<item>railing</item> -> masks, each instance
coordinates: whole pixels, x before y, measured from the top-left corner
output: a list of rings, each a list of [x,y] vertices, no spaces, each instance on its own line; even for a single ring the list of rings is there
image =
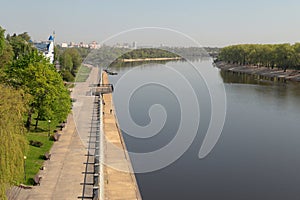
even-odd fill
[[[88,144],[87,153],[87,159],[85,163],[85,171],[83,172],[84,176],[82,195],[78,197],[78,199],[85,200],[85,199],[89,199],[98,200],[99,198],[99,190],[100,162],[100,109],[100,101],[99,97],[95,97],[93,111],[91,124]]]

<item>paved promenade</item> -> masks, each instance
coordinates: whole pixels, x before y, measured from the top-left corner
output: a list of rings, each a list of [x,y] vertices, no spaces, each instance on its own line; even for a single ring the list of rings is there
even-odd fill
[[[86,160],[88,136],[90,131],[92,115],[94,103],[94,98],[91,94],[92,85],[98,83],[98,75],[99,69],[95,67],[89,66],[92,69],[90,75],[86,81],[81,83],[77,83],[71,95],[76,101],[73,105],[72,115],[69,115],[67,124],[63,131],[59,141],[55,142],[51,150],[51,160],[44,162],[45,170],[40,170],[40,174],[42,178],[40,186],[34,186],[33,189],[21,190],[20,194],[18,195],[17,200],[62,200],[75,200],[82,196],[83,190],[83,185],[81,184],[84,180],[85,164]],[[90,197],[93,194],[89,194]]]
[[[45,200],[71,200],[78,199],[78,196],[82,196],[82,185],[79,184],[83,181],[84,175],[81,173],[85,171],[83,163],[84,163],[86,159],[85,155],[86,151],[76,131],[73,116],[69,114],[68,121],[66,127],[63,131],[59,141],[55,142],[51,150],[51,160],[44,162],[45,170],[41,170],[39,174],[43,177],[42,178],[40,186],[34,186],[33,189],[27,190],[22,190],[19,195],[17,199],[20,200],[36,200],[40,199]]]
[[[105,103],[103,106],[103,113],[104,111],[103,120],[104,120],[103,127],[106,139],[106,144],[104,144],[105,163],[113,163],[114,166],[117,166],[128,171],[132,171],[131,161],[130,160],[127,153],[127,149],[120,131],[118,127],[117,122],[114,111],[114,107],[112,104],[112,94],[104,94],[103,99]],[[134,173],[122,172],[112,168],[108,166],[104,166],[104,199],[115,200],[130,200],[141,199],[141,197]],[[109,82],[107,73],[103,73],[102,78],[103,84],[108,84]],[[109,145],[107,143],[110,143],[120,148],[122,151],[116,151]]]
[[[93,111],[94,99],[91,94],[91,85],[97,83],[98,68],[93,68],[91,74],[86,82],[77,84],[73,92],[72,97],[77,99],[73,107],[73,114],[69,115],[67,124],[63,131],[59,141],[55,142],[51,150],[51,160],[45,161],[45,170],[40,170],[40,174],[42,178],[40,186],[34,186],[33,189],[21,190],[16,200],[35,200],[39,199],[46,200],[75,200],[83,195],[83,186],[85,167],[88,137],[91,126],[92,112]],[[131,163],[127,153],[126,147],[119,129],[117,123],[112,102],[112,94],[106,94],[102,96],[105,103],[103,107],[103,129],[107,140],[103,146],[104,159],[106,163],[114,163],[114,166],[118,166],[128,171],[132,171]],[[103,199],[114,200],[140,200],[141,198],[135,177],[133,173],[119,171],[103,164],[103,170],[102,177],[105,179],[100,183],[103,187],[101,193],[104,194]],[[106,73],[103,73],[103,83],[108,83],[108,77]],[[114,144],[122,151],[115,151],[108,143]]]

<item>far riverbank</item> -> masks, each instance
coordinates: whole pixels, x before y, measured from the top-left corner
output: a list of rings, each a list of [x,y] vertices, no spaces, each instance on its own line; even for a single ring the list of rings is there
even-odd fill
[[[146,58],[130,59],[121,59],[120,61],[125,63],[132,62],[137,62],[152,61],[164,61],[177,60],[181,60],[184,58],[178,57],[171,57],[167,58]]]
[[[273,69],[265,67],[260,67],[249,65],[245,65],[229,64],[225,62],[217,62],[213,64],[220,69],[226,71],[230,71],[234,73],[243,73],[252,75],[256,75],[260,76],[257,78],[267,78],[271,81],[279,81],[283,82],[290,81],[295,81],[300,82],[300,70],[293,70],[289,69],[284,72],[284,70],[275,68]]]

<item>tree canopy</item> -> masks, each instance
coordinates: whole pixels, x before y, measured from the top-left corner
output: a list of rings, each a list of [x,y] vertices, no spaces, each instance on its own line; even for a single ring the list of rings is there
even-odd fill
[[[169,51],[164,50],[160,49],[150,48],[147,48],[143,49],[137,49],[124,54],[121,57],[121,59],[136,59],[153,58],[168,58],[179,57],[178,55]]]
[[[7,78],[7,83],[11,85],[16,88],[20,88],[30,95],[29,108],[27,126],[29,129],[31,122],[31,117],[33,113],[37,113],[36,124],[37,129],[39,119],[40,120],[46,120],[55,118],[62,120],[66,117],[70,110],[71,105],[68,91],[65,87],[62,78],[56,70],[53,65],[49,63],[47,59],[37,51],[33,51],[33,52],[20,58],[14,62],[15,63],[6,70]]]
[[[23,115],[25,111],[24,93],[22,92],[0,84],[0,91],[1,89],[0,98],[0,152],[0,199],[6,199],[5,194],[6,190],[10,185],[21,181],[23,177],[24,172],[23,161],[26,149],[25,131],[23,121]]]
[[[58,52],[56,55],[56,59],[58,59],[59,60],[61,69],[60,69],[64,80],[70,82],[74,81],[74,79],[78,70],[81,65],[83,59],[78,49],[79,48],[69,48],[62,50],[58,50],[60,49],[56,48],[56,52]]]
[[[30,128],[32,115],[36,116],[36,128],[40,120],[56,119],[57,121],[61,121],[65,120],[71,108],[71,104],[69,92],[65,86],[61,76],[56,70],[54,66],[39,52],[34,47],[30,41],[30,36],[26,33],[4,37],[5,30],[0,27],[0,96],[0,176],[0,199],[6,199],[5,193],[10,185],[21,181],[24,173],[24,156],[28,146],[25,135],[26,133],[23,119],[27,114],[27,127]],[[79,60],[74,60],[75,66],[79,66]]]
[[[220,53],[218,59],[230,63],[234,64],[247,65],[253,65],[269,67],[274,68],[274,67],[281,68],[285,71],[287,68],[300,69],[300,42],[293,45],[289,44],[250,44],[234,45],[223,48]]]
[[[13,34],[13,36],[7,35],[7,37],[6,38],[13,50],[14,54],[14,59],[16,59],[26,55],[30,53],[35,50],[36,50],[32,43],[30,41],[30,37],[27,32],[25,32],[19,35]]]

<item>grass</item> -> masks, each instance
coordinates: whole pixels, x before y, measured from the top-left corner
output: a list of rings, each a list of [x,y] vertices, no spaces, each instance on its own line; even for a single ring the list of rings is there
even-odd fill
[[[25,172],[26,174],[26,179],[25,184],[29,185],[33,185],[34,181],[33,180],[34,177],[39,171],[45,161],[43,155],[47,152],[49,152],[54,142],[48,137],[49,131],[49,125],[48,121],[40,121],[39,124],[37,131],[33,125],[32,126],[30,131],[27,135],[28,145],[30,140],[38,141],[43,143],[44,144],[40,147],[36,147],[29,145],[29,148],[26,157],[27,157],[26,162]],[[56,128],[56,127],[59,123],[57,121],[53,120],[50,124],[50,127],[51,135]]]
[[[91,72],[91,68],[83,65],[79,68],[79,72],[78,70],[75,80],[75,82],[85,82],[89,76],[90,72]]]

